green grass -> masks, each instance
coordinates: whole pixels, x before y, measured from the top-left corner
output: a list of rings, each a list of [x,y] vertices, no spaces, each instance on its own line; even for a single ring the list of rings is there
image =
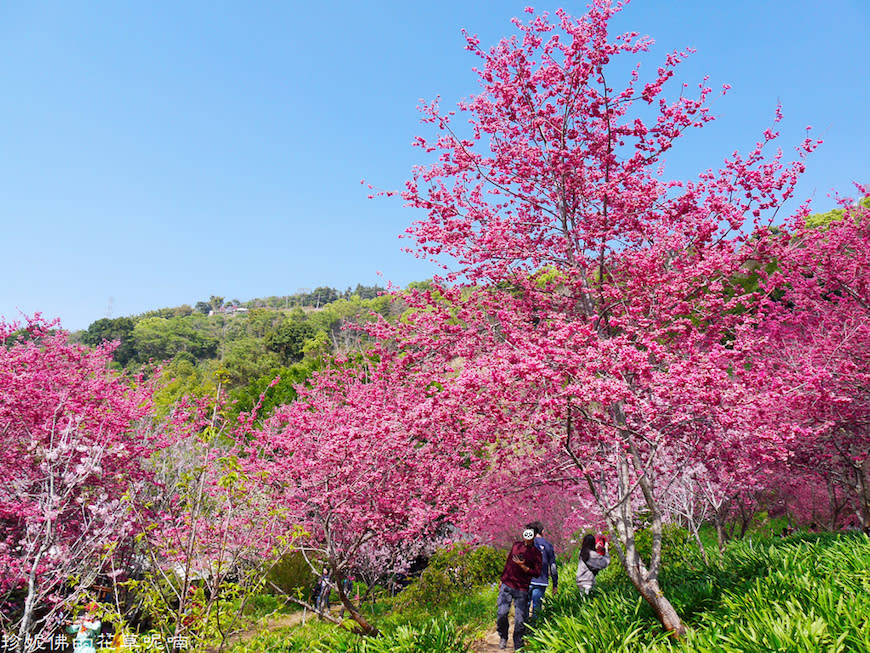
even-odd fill
[[[688,635],[679,641],[664,633],[650,608],[637,595],[621,571],[614,567],[601,573],[596,594],[584,602],[572,588],[565,588],[547,605],[534,632],[527,640],[527,650],[557,653],[564,651],[721,651],[726,653],[756,651],[870,651],[870,541],[861,535],[820,534],[737,542],[705,566],[698,560],[685,560],[662,571],[662,588],[688,627]]]
[[[384,599],[373,605],[367,603],[364,607],[365,616],[376,624],[381,632],[381,637],[363,638],[344,628],[310,617],[304,626],[278,629],[261,634],[245,642],[237,644],[230,649],[231,653],[374,653],[462,653],[468,650],[467,643],[481,637],[493,624],[497,590],[494,585],[474,591],[462,593],[446,604],[435,609],[422,605],[398,609],[397,599]]]
[[[723,653],[813,651],[839,652],[870,651],[870,540],[859,534],[800,534],[789,538],[757,537],[730,544],[722,556],[714,548],[708,566],[692,548],[681,544],[666,561],[661,577],[662,588],[688,628],[687,635],[678,641],[664,632],[649,606],[638,595],[617,564],[600,573],[595,593],[586,599],[580,597],[572,581],[577,562],[565,562],[561,567],[559,593],[547,597],[542,614],[526,640],[526,651],[548,653],[595,651]],[[401,607],[395,599],[379,602],[371,615],[383,636],[367,639],[311,618],[305,627],[268,633],[232,649],[233,653],[275,652],[416,653],[426,651],[460,653],[494,625],[496,589],[494,585],[464,593],[439,608],[423,605]]]

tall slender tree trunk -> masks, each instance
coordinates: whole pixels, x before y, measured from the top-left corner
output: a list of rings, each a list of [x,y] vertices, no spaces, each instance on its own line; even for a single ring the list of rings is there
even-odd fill
[[[718,509],[714,513],[714,523],[717,535],[717,543],[720,553],[724,552],[726,541],[727,540],[723,521]]]
[[[37,592],[36,583],[36,575],[43,553],[41,548],[32,563],[30,571],[28,575],[27,590],[22,618],[19,626],[18,637],[18,642],[16,646],[16,653],[24,653],[24,643],[26,639],[33,620],[33,615],[35,608],[35,601]]]
[[[701,538],[700,537],[698,528],[693,528],[692,533],[697,544],[703,560],[705,565],[710,563],[707,555],[705,547]]]
[[[740,502],[740,533],[739,537],[743,539],[748,531],[754,516],[754,511],[747,507],[745,501]]]
[[[829,531],[835,531],[841,516],[847,507],[848,501],[848,494],[842,491],[838,497],[838,486],[829,475],[825,478],[829,504],[829,519],[827,525]]]
[[[870,471],[870,456],[859,465],[853,467],[855,474],[855,488],[858,500],[862,522],[862,528],[867,529],[870,525],[870,489],[867,478]]]
[[[640,594],[651,607],[665,630],[678,637],[685,635],[686,629],[674,607],[665,596],[658,582],[658,574],[661,562],[662,528],[661,513],[655,500],[651,480],[640,465],[640,457],[633,450],[631,455],[617,453],[618,480],[616,501],[608,506],[606,487],[602,484],[593,490],[610,528],[616,535],[618,557],[630,580]],[[636,482],[641,491],[650,514],[650,529],[652,536],[652,547],[649,567],[645,565],[636,547],[634,517],[631,502],[632,483],[631,468],[639,475]]]

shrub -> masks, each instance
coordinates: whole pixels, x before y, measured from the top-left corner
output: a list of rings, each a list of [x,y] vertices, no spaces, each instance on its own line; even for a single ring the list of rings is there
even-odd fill
[[[279,588],[285,595],[295,595],[300,591],[304,592],[313,585],[316,579],[301,552],[292,552],[283,556],[279,562],[273,566],[268,575],[267,589]]]
[[[506,554],[488,546],[471,547],[465,543],[440,550],[431,557],[428,566],[421,575],[400,597],[400,605],[406,607],[423,604],[435,607],[442,606],[458,596],[487,584],[497,581],[504,565]]]
[[[269,593],[255,594],[248,600],[244,611],[246,615],[257,617],[257,618],[275,613],[285,607],[285,601],[279,597]]]
[[[675,524],[664,524],[662,530],[662,558],[669,566],[682,565],[697,558],[698,548],[689,531]],[[649,561],[652,547],[652,534],[649,528],[636,533],[636,544],[638,552],[645,561]]]

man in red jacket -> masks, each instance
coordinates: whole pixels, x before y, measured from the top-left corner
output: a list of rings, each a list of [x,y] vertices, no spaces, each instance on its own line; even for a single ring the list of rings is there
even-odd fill
[[[530,581],[541,573],[542,561],[542,554],[534,545],[534,530],[527,528],[523,533],[523,540],[514,543],[509,554],[502,574],[497,605],[497,628],[500,638],[500,649],[506,649],[509,626],[508,616],[511,604],[513,601],[515,614],[514,621],[513,640],[515,649],[522,648],[525,631],[525,617],[528,607]]]

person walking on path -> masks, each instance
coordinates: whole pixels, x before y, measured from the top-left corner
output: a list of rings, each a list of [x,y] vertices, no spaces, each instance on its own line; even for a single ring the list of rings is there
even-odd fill
[[[582,595],[586,596],[591,592],[595,584],[595,578],[599,571],[607,567],[610,560],[607,554],[607,542],[604,543],[603,553],[596,552],[596,540],[595,536],[591,534],[586,534],[583,539],[578,563],[578,568],[576,578],[577,585]]]
[[[328,612],[330,607],[329,601],[332,588],[332,584],[329,570],[325,568],[319,578],[314,590],[315,604],[316,610],[320,612]]]
[[[535,536],[533,541],[535,546],[542,554],[542,564],[541,573],[530,581],[530,596],[532,615],[536,617],[539,613],[550,578],[553,584],[553,593],[556,594],[558,583],[558,574],[556,562],[556,557],[553,544],[543,537],[544,526],[539,520],[531,523],[526,527],[534,530]]]
[[[506,649],[509,626],[508,614],[513,601],[515,615],[514,620],[513,641],[515,650],[522,647],[525,630],[525,620],[528,610],[530,581],[541,574],[542,556],[534,543],[535,530],[527,527],[523,532],[523,540],[514,543],[509,554],[502,574],[497,603],[497,629],[500,639],[500,649]]]

